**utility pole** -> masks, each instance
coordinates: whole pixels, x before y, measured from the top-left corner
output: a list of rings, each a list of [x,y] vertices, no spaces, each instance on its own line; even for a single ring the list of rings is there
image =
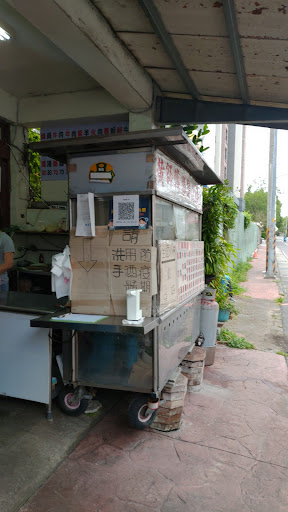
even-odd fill
[[[275,277],[275,270],[276,260],[275,255],[276,235],[275,231],[276,219],[276,180],[277,158],[277,129],[270,129],[270,140],[269,163],[269,174],[268,193],[267,216],[267,251],[266,278],[271,278]]]

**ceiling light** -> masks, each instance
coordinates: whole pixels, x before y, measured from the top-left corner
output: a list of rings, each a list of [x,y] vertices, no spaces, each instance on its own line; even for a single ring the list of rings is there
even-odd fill
[[[11,37],[1,26],[0,29],[0,40],[9,40]]]

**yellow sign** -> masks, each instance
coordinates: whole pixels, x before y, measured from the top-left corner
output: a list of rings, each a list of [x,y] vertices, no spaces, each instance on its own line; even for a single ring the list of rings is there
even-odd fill
[[[89,176],[89,182],[94,183],[112,183],[113,180],[115,176],[115,174],[113,171],[113,167],[108,163],[103,162],[99,162],[94,164],[90,167]]]

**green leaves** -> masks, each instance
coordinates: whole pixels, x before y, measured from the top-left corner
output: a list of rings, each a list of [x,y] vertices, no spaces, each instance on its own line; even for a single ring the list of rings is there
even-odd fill
[[[226,233],[228,229],[233,229],[237,215],[237,207],[226,181],[222,186],[222,184],[204,188],[203,191],[203,207],[202,230],[202,238],[204,242],[204,261],[206,274],[220,275],[224,275],[226,270],[227,266],[231,264],[236,256],[236,251],[233,244],[228,241],[226,237]]]
[[[30,204],[34,201],[40,201],[41,191],[41,186],[40,163],[40,154],[29,150],[29,172],[30,194]],[[30,143],[34,142],[38,142],[40,139],[40,135],[38,131],[34,131],[33,129],[29,129],[29,141]]]
[[[204,147],[203,144],[203,137],[209,133],[210,133],[210,131],[207,124],[204,124],[203,128],[200,128],[196,134],[197,128],[198,130],[198,125],[196,124],[190,124],[186,125],[182,125],[182,127],[185,132],[196,146],[197,146],[200,152],[202,153],[208,149],[210,148],[208,147]],[[171,127],[176,127],[181,125],[176,124],[172,124]]]
[[[223,328],[217,338],[218,341],[223,342],[230,347],[234,348],[243,349],[255,349],[254,345],[246,340],[245,338],[237,335],[233,332],[225,328]]]
[[[243,212],[244,218],[244,229],[246,229],[250,226],[252,218],[252,214],[248,213],[250,212],[245,211]]]
[[[267,215],[267,206],[268,192],[264,190],[264,183],[262,186],[253,192],[251,190],[252,186],[250,185],[244,197],[245,201],[245,207],[248,213],[251,214],[251,220],[254,222],[262,223],[264,230],[262,231],[266,231]],[[284,220],[281,216],[281,208],[282,204],[278,197],[276,199],[276,224],[280,232],[283,228]]]

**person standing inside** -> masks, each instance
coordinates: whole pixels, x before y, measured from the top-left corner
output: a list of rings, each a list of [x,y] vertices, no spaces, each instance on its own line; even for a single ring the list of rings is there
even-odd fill
[[[5,232],[1,231],[2,224],[0,224],[0,293],[9,290],[9,282],[8,271],[13,265],[14,253],[15,251],[14,244],[10,236],[8,236]]]

